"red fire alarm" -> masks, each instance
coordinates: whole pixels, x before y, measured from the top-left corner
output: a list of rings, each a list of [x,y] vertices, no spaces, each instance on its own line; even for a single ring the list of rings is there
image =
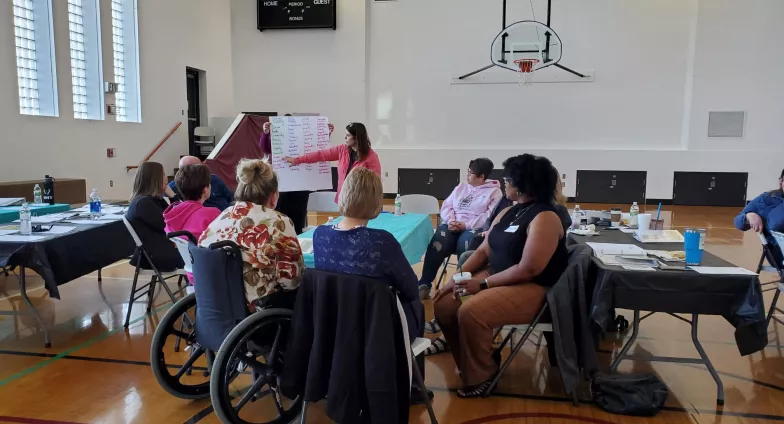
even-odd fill
[[[112,158],[116,156],[116,148],[107,148],[107,153],[106,151],[107,157],[108,158]]]

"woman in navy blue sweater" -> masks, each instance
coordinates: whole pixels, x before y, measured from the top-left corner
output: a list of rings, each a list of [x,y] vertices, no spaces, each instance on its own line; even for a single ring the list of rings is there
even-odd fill
[[[359,167],[351,170],[344,183],[338,202],[338,207],[343,219],[334,226],[321,226],[316,229],[313,236],[314,268],[331,272],[366,276],[384,281],[398,291],[408,325],[407,331],[411,341],[424,335],[424,307],[419,297],[418,279],[407,260],[399,243],[390,233],[384,230],[365,227],[370,220],[378,216],[382,209],[383,188],[380,177],[374,172],[365,168]],[[412,403],[422,403],[425,397],[414,387],[412,391]],[[424,356],[420,355],[417,359],[420,369],[424,375]]]
[[[779,179],[779,189],[764,193],[752,200],[736,217],[734,221],[736,227],[742,231],[753,230],[759,233],[764,232],[770,244],[776,245],[776,241],[770,236],[770,231],[784,232],[784,169]],[[782,262],[781,249],[773,249],[780,266]]]

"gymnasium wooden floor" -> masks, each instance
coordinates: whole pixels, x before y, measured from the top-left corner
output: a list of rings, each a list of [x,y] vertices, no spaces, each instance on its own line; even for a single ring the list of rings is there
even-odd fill
[[[0,423],[60,424],[65,423],[218,423],[208,401],[185,401],[173,397],[158,386],[149,366],[149,347],[154,328],[168,306],[160,297],[154,316],[145,318],[142,306],[134,308],[131,327],[126,331],[122,328],[133,271],[125,262],[104,270],[102,284],[94,274],[60,287],[62,300],[51,300],[37,276],[30,276],[30,296],[52,328],[52,348],[43,348],[43,337],[32,317],[0,317]],[[637,418],[609,415],[587,402],[576,408],[565,398],[557,372],[549,367],[545,349],[527,343],[491,398],[460,401],[453,392],[460,385],[449,353],[428,358],[426,381],[435,394],[435,408],[439,421],[446,424],[513,423],[721,423],[725,424],[784,422],[784,359],[780,340],[784,329],[771,325],[771,344],[762,352],[741,358],[733,340],[733,328],[721,317],[702,317],[699,338],[724,381],[727,405],[718,410],[715,403],[716,386],[703,366],[623,361],[621,371],[656,372],[671,390],[666,409],[654,418]],[[737,208],[667,207],[666,222],[674,227],[700,226],[708,229],[707,250],[740,266],[753,269],[761,253],[757,235],[738,232],[731,226]],[[643,322],[638,343],[630,352],[638,355],[697,356],[686,324],[665,315],[655,315]],[[13,277],[0,277],[0,310],[25,309],[22,299],[15,295],[18,285]],[[601,367],[608,368],[612,352],[620,349],[624,335],[610,336],[602,343]],[[310,423],[328,423],[320,404],[309,409]],[[412,408],[412,423],[429,423],[425,407]],[[585,389],[580,398],[588,400],[590,395]],[[630,319],[630,311],[617,311]],[[765,295],[768,304],[773,292]],[[326,217],[310,217],[322,222]]]

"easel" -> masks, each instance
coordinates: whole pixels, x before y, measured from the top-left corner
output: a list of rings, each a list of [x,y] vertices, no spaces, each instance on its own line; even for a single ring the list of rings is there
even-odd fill
[[[506,49],[506,39],[509,35],[505,32],[502,36],[502,56],[500,62],[506,63],[506,53],[538,53],[538,50],[517,50],[511,51]],[[552,61],[550,57],[550,39],[552,35],[549,31],[545,33],[545,47],[542,51],[542,55],[545,64]],[[498,65],[494,63],[476,70],[461,76],[457,78],[461,80],[489,69]],[[558,63],[554,63],[551,65],[573,74],[581,78],[585,78],[587,76]],[[502,30],[507,29],[507,0],[503,0],[502,25]],[[546,26],[550,29],[551,17],[551,6],[552,0],[547,0],[547,13]]]

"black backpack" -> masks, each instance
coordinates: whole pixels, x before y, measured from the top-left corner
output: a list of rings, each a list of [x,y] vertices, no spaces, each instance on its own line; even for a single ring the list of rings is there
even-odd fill
[[[591,391],[593,399],[600,408],[610,413],[635,416],[655,416],[664,404],[668,395],[668,388],[658,377],[652,374],[614,374],[596,373],[591,384]]]

